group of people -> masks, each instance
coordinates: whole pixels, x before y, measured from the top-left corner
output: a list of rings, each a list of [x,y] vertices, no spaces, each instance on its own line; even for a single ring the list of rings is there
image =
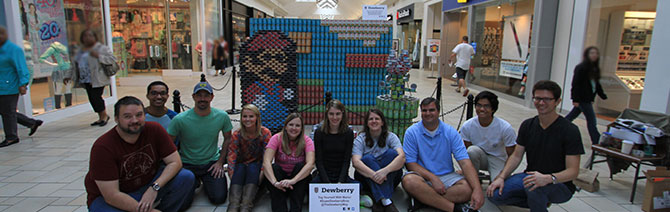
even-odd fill
[[[475,99],[476,116],[466,122],[460,132],[439,120],[439,102],[431,97],[423,99],[420,104],[421,120],[407,129],[403,142],[388,128],[384,114],[378,108],[366,112],[363,131],[356,135],[349,126],[346,106],[336,99],[327,103],[324,120],[311,137],[305,134],[303,117],[294,112],[285,119],[283,129],[274,135],[262,125],[260,109],[251,104],[243,106],[240,127],[235,130],[227,113],[210,106],[214,96],[213,88],[206,82],[199,82],[193,89],[194,108],[178,114],[164,106],[170,95],[168,85],[160,81],[152,82],[147,88],[148,107],[134,96],[120,98],[114,106],[114,120],[117,125],[97,139],[92,147],[89,170],[85,178],[89,210],[94,211],[175,211],[188,209],[199,186],[213,204],[221,204],[229,200],[228,211],[251,211],[259,187],[265,187],[271,194],[273,211],[301,211],[309,183],[360,183],[362,190],[370,192],[373,200],[372,211],[398,211],[390,197],[400,182],[406,192],[421,203],[445,211],[467,211],[480,209],[486,196],[496,205],[513,205],[529,208],[533,211],[546,211],[549,204],[567,202],[577,189],[572,182],[578,175],[581,155],[584,151],[579,130],[571,121],[581,112],[585,112],[592,142],[598,143],[592,104],[596,95],[607,98],[599,83],[598,52],[596,48],[588,48],[584,54],[584,61],[575,70],[572,93],[575,108],[565,119],[555,111],[561,100],[561,87],[553,81],[539,81],[532,88],[532,99],[539,115],[523,121],[516,135],[510,124],[495,115],[499,103],[496,95],[487,91],[480,92]],[[7,30],[0,26],[0,73],[4,79],[0,90],[1,112],[6,137],[0,147],[18,143],[16,132],[16,104],[18,96],[26,93],[29,76],[20,48],[7,41]],[[109,48],[99,43],[94,31],[84,30],[81,36],[83,47],[75,58],[75,81],[85,87],[92,105],[100,118],[91,125],[104,126],[110,118],[106,113],[102,93],[109,80],[99,66],[114,59]],[[484,191],[478,177],[478,170],[489,171],[492,181]],[[525,153],[528,165],[522,173],[514,173]],[[32,134],[42,122],[33,121],[30,125]],[[355,170],[353,180],[349,174],[350,164]],[[459,164],[460,170],[454,169],[453,158]],[[219,133],[223,134],[223,144],[219,146]],[[231,178],[229,188],[227,178]]]
[[[306,134],[303,118],[297,113],[292,113],[285,119],[283,129],[274,135],[262,125],[260,111],[254,104],[243,105],[239,129],[234,130],[227,112],[211,107],[214,94],[211,84],[200,82],[193,89],[194,108],[177,114],[165,107],[169,94],[168,85],[158,80],[146,87],[149,106],[145,107],[140,99],[130,96],[122,97],[114,106],[114,119],[117,125],[96,140],[91,150],[90,167],[85,179],[89,210],[94,211],[153,211],[183,211],[190,207],[197,188],[201,187],[210,202],[217,205],[229,200],[228,211],[251,211],[258,191],[270,190],[272,211],[301,211],[309,183],[360,183],[362,190],[372,195],[372,211],[398,211],[391,199],[396,187],[401,183],[404,190],[419,203],[444,211],[475,211],[482,207],[485,197],[497,205],[515,205],[537,211],[546,211],[549,204],[567,202],[576,190],[572,181],[578,176],[580,156],[584,152],[578,128],[555,111],[561,100],[561,88],[553,81],[540,81],[533,88],[533,99],[538,115],[522,122],[517,135],[509,123],[494,115],[498,109],[498,96],[488,91],[480,92],[475,99],[477,116],[467,121],[460,132],[439,120],[439,102],[430,96],[420,102],[421,120],[407,129],[403,143],[395,133],[389,131],[384,113],[377,109],[371,109],[365,115],[363,130],[357,136],[349,126],[345,105],[336,99],[326,104],[325,119],[315,131],[312,138]],[[477,170],[489,171],[492,181],[486,190],[482,189]],[[528,165],[522,173],[514,173],[526,153]],[[349,175],[350,163],[355,170],[353,178]],[[219,135],[223,133],[223,144],[219,147]],[[460,165],[459,171],[454,167],[453,158]]]

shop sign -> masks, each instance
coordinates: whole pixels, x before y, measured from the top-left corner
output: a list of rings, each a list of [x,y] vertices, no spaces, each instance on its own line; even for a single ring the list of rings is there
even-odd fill
[[[362,18],[362,20],[385,20],[388,18],[386,17],[387,11],[387,6],[385,5],[363,5]]]
[[[407,9],[403,9],[405,10],[397,11],[397,19],[401,19],[407,17],[411,15],[411,10]]]
[[[392,21],[393,19],[393,17],[390,13],[388,16],[387,14],[386,20],[388,21]]]
[[[309,211],[351,211],[356,212],[360,211],[359,192],[360,192],[358,183],[345,183],[341,184],[309,184]]]
[[[500,71],[499,75],[501,76],[513,78],[518,79],[522,79],[523,77],[523,71],[525,66],[525,62],[514,61],[510,61],[502,60],[500,63]]]

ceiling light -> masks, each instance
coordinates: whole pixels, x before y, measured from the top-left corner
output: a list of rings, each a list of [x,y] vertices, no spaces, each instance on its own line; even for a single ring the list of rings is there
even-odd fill
[[[336,9],[338,5],[338,0],[317,0],[316,4],[319,9]]]
[[[297,2],[309,2],[313,3],[317,1],[315,0],[294,0]]]

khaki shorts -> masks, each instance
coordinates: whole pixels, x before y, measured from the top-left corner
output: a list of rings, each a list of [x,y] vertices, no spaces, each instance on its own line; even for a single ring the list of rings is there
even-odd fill
[[[443,175],[437,177],[441,180],[445,187],[446,190],[462,179],[464,179],[464,177],[456,172],[454,172]],[[415,174],[420,176],[418,173],[411,171],[407,172],[402,176],[404,177],[410,174]],[[424,178],[424,183],[425,181],[428,185],[432,186],[432,183]]]

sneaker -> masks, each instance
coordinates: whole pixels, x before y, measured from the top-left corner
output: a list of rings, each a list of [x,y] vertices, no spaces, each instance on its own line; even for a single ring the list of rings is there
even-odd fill
[[[471,208],[469,204],[465,203],[458,203],[460,204],[455,204],[453,212],[480,212],[477,210],[473,210],[475,209]]]
[[[469,93],[469,89],[466,88],[463,93],[463,97],[466,97]]]
[[[30,128],[29,136],[31,136],[35,133],[39,126],[40,126],[44,123],[43,122],[42,120],[37,120],[34,125]]]
[[[373,202],[375,202],[367,195],[361,195],[360,198],[360,204],[361,206],[369,208],[373,206]]]

